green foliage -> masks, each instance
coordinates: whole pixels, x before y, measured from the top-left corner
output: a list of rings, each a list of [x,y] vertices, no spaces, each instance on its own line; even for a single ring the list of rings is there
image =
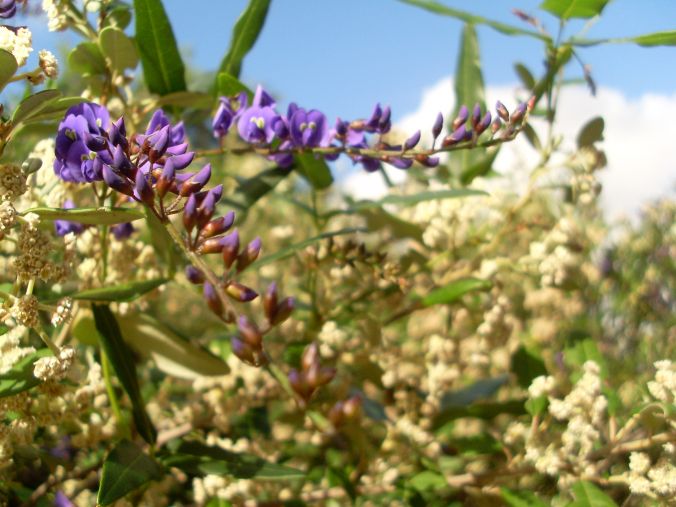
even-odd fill
[[[99,33],[99,44],[103,55],[107,60],[111,69],[116,73],[122,75],[126,69],[134,69],[138,64],[138,55],[133,41],[120,29],[113,27],[106,27]]]
[[[101,288],[89,289],[77,292],[71,295],[72,298],[78,300],[102,302],[130,302],[166,283],[169,279],[161,278],[160,279],[132,281],[123,284],[110,286]]]
[[[66,220],[89,225],[112,225],[130,222],[144,217],[143,213],[136,209],[115,207],[99,207],[97,208],[74,208],[70,209],[56,208],[31,208],[25,211],[24,214],[31,213],[37,214],[43,220],[47,221]]]
[[[466,294],[475,291],[484,291],[489,290],[492,286],[490,281],[473,278],[465,278],[450,283],[434,290],[422,298],[421,302],[423,306],[427,307],[439,304],[450,304],[456,302]]]
[[[146,84],[150,92],[162,95],[186,90],[185,73],[184,65],[175,40],[172,28],[163,6],[161,0],[134,0],[136,41],[143,69]]]
[[[575,500],[568,507],[617,507],[617,504],[607,495],[596,486],[588,481],[579,481],[571,487]]]
[[[28,390],[40,384],[42,382],[33,375],[34,365],[35,361],[40,358],[52,355],[52,351],[48,348],[44,348],[31,353],[21,359],[8,371],[0,375],[0,398],[12,396]]]
[[[0,92],[13,76],[16,71],[18,67],[17,63],[13,55],[9,52],[3,49],[0,49]]]
[[[97,497],[97,505],[107,506],[122,498],[131,492],[145,485],[153,480],[161,480],[163,472],[157,463],[136,445],[128,440],[122,440],[113,448],[106,458],[103,466],[100,484]]]
[[[591,18],[600,15],[610,0],[545,0],[539,7],[551,13],[560,18],[565,20],[573,18]]]

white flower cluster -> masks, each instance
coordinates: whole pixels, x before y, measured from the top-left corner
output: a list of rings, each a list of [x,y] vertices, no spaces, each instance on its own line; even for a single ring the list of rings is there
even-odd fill
[[[202,478],[197,478],[193,479],[193,490],[195,502],[199,505],[203,505],[207,503],[209,499],[214,498],[225,500],[236,500],[238,505],[243,505],[243,501],[248,498],[251,498],[254,485],[253,481],[248,479],[234,479],[217,475],[208,474]]]
[[[553,376],[538,376],[532,380],[531,384],[528,389],[529,395],[532,399],[551,395],[556,387],[556,382]]]
[[[669,360],[662,360],[654,363],[656,370],[655,376],[653,381],[648,382],[647,386],[650,393],[653,397],[660,401],[672,404],[676,403],[676,364]]]
[[[35,328],[39,322],[38,306],[39,304],[38,300],[33,294],[28,294],[15,299],[11,311],[12,316],[20,325],[31,328]]]
[[[8,28],[4,26],[0,26],[0,48],[10,52],[14,57],[19,67],[23,66],[26,62],[30,54],[33,50],[32,45],[32,33],[28,28],[22,27],[15,30]]]
[[[53,262],[49,258],[53,252],[53,246],[49,234],[39,229],[39,217],[33,213],[26,214],[19,234],[18,245],[20,253],[14,260],[14,265],[18,278],[25,281],[36,278],[40,278],[43,280],[58,279],[65,275],[65,268]]]
[[[51,319],[51,324],[54,326],[58,326],[63,324],[70,319],[72,310],[73,302],[71,298],[65,298],[60,301]]]
[[[574,243],[577,232],[577,228],[572,220],[563,217],[543,240],[530,243],[529,257],[524,258],[524,262],[535,264],[540,275],[542,285],[546,287],[560,287],[570,280],[580,265],[581,261],[580,255],[571,250],[570,245]]]
[[[631,492],[640,495],[663,501],[672,501],[676,500],[676,450],[674,443],[668,443],[663,446],[662,456],[653,464],[649,455],[642,452],[632,452],[629,461],[629,472],[626,478]]]
[[[343,330],[339,328],[335,321],[326,321],[322,327],[317,337],[320,347],[320,352],[322,356],[329,358],[334,357],[339,351],[343,350],[348,338],[348,334]]]
[[[584,205],[591,204],[601,192],[602,188],[600,183],[593,174],[576,174],[572,177],[571,184],[573,194],[578,202]]]
[[[449,338],[445,338],[438,334],[433,334],[428,341],[425,359],[427,370],[427,382],[428,402],[438,405],[442,395],[446,392],[459,377],[460,373],[455,363],[455,343]]]
[[[13,201],[25,193],[27,189],[26,181],[26,177],[19,166],[12,164],[4,164],[0,166],[0,199],[4,201]]]
[[[0,204],[0,240],[8,230],[9,231],[14,224],[16,219],[16,211],[13,205],[9,201],[3,200]]]
[[[45,76],[49,78],[54,79],[58,77],[58,62],[56,58],[50,51],[46,50],[41,50],[39,53],[39,65],[43,72]]]
[[[66,11],[67,9],[66,2],[62,0],[43,0],[42,5],[43,10],[45,11],[48,17],[48,27],[50,31],[58,31],[65,30],[67,26],[67,20]]]
[[[72,365],[76,355],[75,350],[71,347],[63,347],[60,351],[58,357],[54,356],[44,357],[37,360],[34,365],[34,376],[43,381],[47,381],[52,380],[57,381],[65,378]]]
[[[12,368],[16,362],[35,351],[34,347],[20,347],[21,339],[26,330],[24,327],[18,326],[8,330],[8,331],[0,336],[0,374],[4,374]]]

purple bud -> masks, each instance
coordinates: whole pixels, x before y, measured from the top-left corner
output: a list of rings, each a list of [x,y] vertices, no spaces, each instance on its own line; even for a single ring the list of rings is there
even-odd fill
[[[154,192],[151,186],[149,185],[145,175],[139,170],[136,177],[135,187],[135,191],[136,197],[147,205],[152,207],[154,203]]]
[[[240,302],[247,302],[251,301],[257,297],[258,295],[254,290],[244,285],[234,281],[231,281],[229,285],[226,288],[226,293],[231,297],[236,300]]]
[[[301,367],[303,371],[307,371],[314,365],[319,365],[319,348],[316,342],[313,342],[306,347],[302,355],[301,360]]]
[[[479,135],[485,131],[491,124],[492,116],[490,112],[491,111],[487,111],[482,119],[475,127],[476,134]]]
[[[158,179],[155,187],[158,194],[160,198],[163,198],[173,185],[175,178],[175,168],[173,158],[169,158],[166,162]]]
[[[382,113],[381,105],[378,103],[375,107],[370,119],[368,121],[366,125],[369,129],[371,131],[375,130],[379,124]]]
[[[125,175],[131,175],[132,166],[131,162],[127,157],[122,147],[117,145],[113,153],[112,165],[116,170]]]
[[[183,212],[183,223],[186,231],[190,234],[196,223],[197,219],[197,199],[193,193],[188,199],[185,205]]]
[[[496,117],[492,123],[491,126],[491,133],[494,134],[498,131],[499,131],[502,126],[502,123],[499,117]]]
[[[255,350],[256,349],[260,349],[262,344],[262,334],[256,325],[244,316],[241,316],[238,320],[237,326],[240,334],[244,341]]]
[[[337,136],[342,137],[344,137],[347,133],[349,125],[349,123],[341,120],[340,118],[337,118],[335,125],[335,129]]]
[[[505,122],[509,122],[509,113],[507,109],[504,105],[503,103],[498,100],[495,107],[499,117]]]
[[[97,135],[93,135],[85,131],[83,133],[84,141],[87,147],[91,150],[97,152],[103,150],[107,147],[107,143],[106,139],[102,136]]]
[[[234,231],[221,239],[222,249],[222,255],[224,264],[227,270],[230,268],[237,258],[239,250],[239,235],[237,230]]]
[[[181,185],[179,195],[183,197],[198,191],[203,187],[204,187],[211,177],[211,164],[206,164],[203,168],[191,177]]]
[[[391,110],[390,106],[386,106],[383,110],[381,117],[378,123],[378,130],[383,134],[388,133],[391,128]]]
[[[475,103],[472,113],[472,119],[471,117],[472,126],[475,128],[481,120],[481,107],[479,103]]]
[[[238,257],[236,268],[238,272],[243,270],[256,260],[260,253],[261,248],[262,244],[260,237],[257,237],[247,245],[246,249],[242,251]]]
[[[399,169],[407,169],[411,167],[414,161],[411,159],[396,157],[391,157],[384,161],[390,164]]]
[[[204,198],[201,203],[197,211],[197,226],[200,231],[209,221],[213,215],[215,211],[215,204],[216,206],[215,196],[210,190]],[[191,197],[196,195],[192,194]]]
[[[418,130],[410,137],[405,141],[404,146],[404,151],[410,150],[411,149],[415,147],[419,142],[421,138],[421,134],[420,130]]]
[[[189,282],[195,284],[200,284],[204,282],[205,278],[203,272],[194,266],[188,265],[185,269],[185,275]]]
[[[442,145],[445,147],[454,145],[465,140],[467,132],[465,125],[460,125],[454,132],[444,138]]]
[[[223,305],[221,300],[217,292],[211,283],[205,281],[203,288],[203,295],[207,303],[207,306],[219,317],[223,315]]]
[[[149,146],[148,158],[152,164],[159,159],[165,153],[169,140],[169,130],[170,126],[167,125],[147,137],[146,141]]]
[[[286,320],[290,316],[293,311],[295,307],[295,299],[292,297],[287,297],[278,304],[274,315],[271,321],[270,320],[271,325],[276,325],[280,324]]]
[[[452,124],[452,128],[455,132],[461,126],[465,124],[468,118],[469,114],[468,108],[463,104],[460,109],[458,114],[454,120]]]
[[[263,297],[263,304],[265,315],[271,324],[277,311],[278,301],[278,297],[277,286],[276,282],[272,282],[269,286],[265,293]]]
[[[253,349],[249,345],[235,337],[231,337],[231,350],[239,359],[248,364],[255,364],[256,362]]]
[[[167,157],[167,162],[171,160],[175,169],[177,170],[181,170],[189,166],[192,162],[194,158],[195,152],[188,152],[183,154],[174,155],[171,157]]]
[[[108,165],[104,165],[102,171],[103,178],[106,184],[110,187],[119,192],[129,196],[133,196],[134,190],[132,185],[127,179],[122,177],[114,172]]]
[[[443,116],[441,112],[439,112],[433,125],[432,130],[433,139],[436,140],[437,138],[440,134],[442,130],[443,126]]]
[[[510,123],[515,124],[517,124],[524,116],[527,108],[527,104],[525,103],[520,103],[511,115],[510,119]]]
[[[234,212],[230,210],[225,216],[219,217],[211,221],[202,228],[201,233],[202,238],[210,238],[222,234],[228,230],[233,225],[235,216]]]
[[[115,146],[121,146],[125,151],[128,147],[128,142],[126,138],[126,128],[123,117],[120,117],[116,122],[112,123],[109,132],[109,138],[111,143]]]

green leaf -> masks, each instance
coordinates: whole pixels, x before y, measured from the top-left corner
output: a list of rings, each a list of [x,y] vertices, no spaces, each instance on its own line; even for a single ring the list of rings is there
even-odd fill
[[[410,486],[418,491],[423,492],[430,490],[434,490],[437,491],[448,486],[446,479],[439,473],[429,470],[425,470],[412,477],[408,482]]]
[[[546,0],[540,4],[540,8],[547,11],[561,19],[581,18],[584,19],[591,18],[600,15],[609,0]]]
[[[78,300],[84,300],[102,302],[130,302],[164,284],[170,280],[164,278],[157,279],[127,282],[119,285],[109,286],[100,288],[90,289],[78,292],[71,295],[72,298]]]
[[[512,355],[511,362],[511,371],[516,374],[520,386],[524,388],[529,387],[535,377],[546,375],[547,371],[544,363],[540,356],[533,351],[522,346]]]
[[[468,167],[461,172],[461,183],[464,185],[469,185],[475,178],[487,175],[491,171],[493,164],[499,153],[501,146],[499,145],[485,149],[485,155],[478,151],[472,150],[473,155],[467,158]]]
[[[13,396],[19,393],[30,389],[40,384],[41,380],[37,379],[33,374],[35,360],[52,355],[50,348],[45,348],[36,351],[22,358],[8,371],[0,375],[0,398],[9,396]]]
[[[41,109],[39,113],[30,115],[30,118],[24,121],[25,124],[30,124],[38,122],[60,119],[63,117],[65,111],[74,105],[78,104],[85,101],[84,97],[79,96],[77,97],[65,97],[57,99],[51,102],[45,107]]]
[[[500,415],[505,414],[518,416],[526,414],[525,404],[525,400],[519,400],[515,399],[502,402],[479,402],[467,406],[453,405],[446,406],[434,419],[433,427],[436,429],[440,428],[449,422],[459,418],[464,418],[469,417],[481,419],[491,419]]]
[[[473,278],[464,278],[452,282],[440,288],[435,289],[421,299],[423,307],[427,307],[439,304],[449,304],[457,301],[466,294],[473,291],[483,291],[488,290],[493,286],[490,281]]]
[[[270,463],[254,455],[234,453],[219,447],[208,446],[198,442],[181,440],[168,443],[169,452],[163,451],[161,457],[162,463],[168,467],[176,467],[189,474],[204,475],[208,474],[227,475],[238,478],[261,479],[273,480],[274,479],[287,480],[303,478],[305,474],[301,471],[282,465]]]
[[[606,362],[598,348],[597,344],[592,338],[586,337],[574,337],[569,339],[564,349],[564,356],[566,364],[571,368],[574,377],[580,376],[582,365],[587,361],[593,361],[598,364],[601,370],[601,377],[606,378],[608,373]]]
[[[12,123],[16,125],[27,120],[41,112],[48,106],[61,97],[61,92],[49,89],[51,90],[45,90],[29,96],[21,102],[15,111],[12,117]]]
[[[68,65],[76,72],[85,76],[96,75],[104,75],[107,70],[105,59],[99,45],[93,42],[82,42],[75,47],[68,55]]]
[[[570,42],[573,46],[588,47],[598,45],[611,43],[615,44],[634,43],[644,47],[667,46],[676,46],[676,31],[662,31],[630,37],[613,38],[603,39],[584,39],[572,38]]]
[[[97,497],[97,505],[107,506],[153,480],[161,480],[163,476],[160,466],[137,446],[128,440],[121,440],[106,457],[103,465],[100,485]]]
[[[207,110],[212,108],[213,100],[212,96],[203,92],[181,91],[167,94],[163,96],[156,102],[157,106],[174,106],[186,108],[191,108]]]
[[[150,92],[160,95],[186,90],[185,69],[174,36],[172,28],[161,0],[134,0],[133,4],[135,13],[136,43],[138,47],[146,83]]]
[[[417,6],[440,15],[448,16],[469,23],[477,25],[485,25],[497,31],[506,35],[520,35],[532,37],[545,41],[551,41],[550,37],[537,31],[529,30],[496,21],[460,10],[452,8],[433,0],[398,0],[404,3]]]
[[[4,49],[0,49],[0,92],[14,75],[18,68],[16,60],[12,54]]]
[[[270,0],[250,0],[247,6],[238,19],[232,32],[229,50],[225,56],[219,68],[219,73],[224,72],[236,78],[240,76],[242,62],[247,53],[252,49],[264,25],[270,4]]]
[[[138,64],[138,54],[135,46],[132,40],[120,29],[113,27],[107,27],[102,30],[99,35],[99,44],[103,54],[110,64],[110,68],[118,74],[122,75],[126,69],[134,69]]]
[[[336,231],[326,232],[316,236],[306,239],[302,241],[281,249],[274,253],[263,257],[250,265],[252,267],[258,268],[265,265],[291,256],[298,251],[302,250],[311,245],[322,240],[332,237],[349,234],[353,234],[366,231],[362,228],[345,228]]]
[[[92,309],[96,328],[99,334],[100,342],[120,382],[131,400],[133,417],[139,434],[149,443],[154,443],[156,438],[156,432],[146,412],[140,390],[135,368],[133,355],[123,340],[117,321],[107,305],[93,304]]]
[[[43,207],[29,209],[21,213],[24,215],[28,213],[36,213],[41,219],[46,221],[65,220],[76,222],[89,225],[112,225],[134,221],[144,217],[143,212],[129,208],[108,207],[90,208],[75,208],[71,209],[53,208],[47,208]]]
[[[577,138],[577,142],[578,148],[588,147],[593,145],[596,142],[603,141],[604,121],[603,117],[595,117],[585,124],[580,131]]]
[[[273,168],[264,170],[255,176],[247,179],[242,178],[238,178],[238,185],[233,194],[223,199],[223,201],[244,211],[248,209],[260,199],[271,191],[284,179],[292,172],[292,167],[284,168],[278,166]]]
[[[333,178],[330,170],[325,160],[321,157],[317,158],[311,153],[301,153],[294,156],[294,165],[305,179],[316,189],[326,189],[332,184]]]
[[[146,208],[146,220],[150,234],[153,247],[156,254],[167,266],[169,277],[173,277],[178,266],[182,258],[175,243],[164,226],[153,212]]]
[[[527,90],[533,89],[535,85],[535,80],[532,74],[528,68],[523,64],[519,62],[514,64],[514,69],[522,83]]]
[[[480,380],[464,388],[458,390],[445,393],[442,398],[440,405],[442,411],[446,408],[453,406],[467,406],[479,400],[487,398],[496,393],[500,387],[507,383],[508,379],[508,375],[502,375],[498,377]]]
[[[375,231],[385,228],[389,229],[396,238],[412,238],[422,243],[423,228],[415,224],[405,221],[381,208],[366,207],[362,209],[357,209],[357,212],[365,218],[368,230]]]
[[[572,485],[571,489],[576,501],[569,504],[569,507],[617,507],[617,505],[611,498],[595,485],[587,481],[580,481]]]
[[[128,26],[132,19],[130,6],[121,2],[116,2],[116,1],[106,5],[105,10],[106,16],[102,27],[113,26],[123,30]]]
[[[175,377],[193,380],[201,377],[227,375],[230,371],[228,365],[216,356],[182,338],[151,316],[146,314],[131,314],[118,317],[118,321],[122,334],[131,347],[143,356],[150,357],[161,371]]]
[[[229,97],[234,96],[243,91],[247,93],[250,102],[252,100],[253,94],[251,90],[244,84],[235,77],[225,71],[218,74],[217,81],[217,92],[219,96]]]
[[[501,495],[507,506],[512,507],[547,507],[547,504],[541,500],[533,493],[529,491],[517,491],[502,487],[500,490]]]

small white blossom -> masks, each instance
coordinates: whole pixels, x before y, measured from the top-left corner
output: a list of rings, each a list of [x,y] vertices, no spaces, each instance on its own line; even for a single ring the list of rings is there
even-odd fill
[[[32,52],[32,35],[29,29],[22,27],[16,30],[16,32],[4,26],[0,26],[0,48],[12,53],[19,67],[23,66],[26,62],[30,53]]]

